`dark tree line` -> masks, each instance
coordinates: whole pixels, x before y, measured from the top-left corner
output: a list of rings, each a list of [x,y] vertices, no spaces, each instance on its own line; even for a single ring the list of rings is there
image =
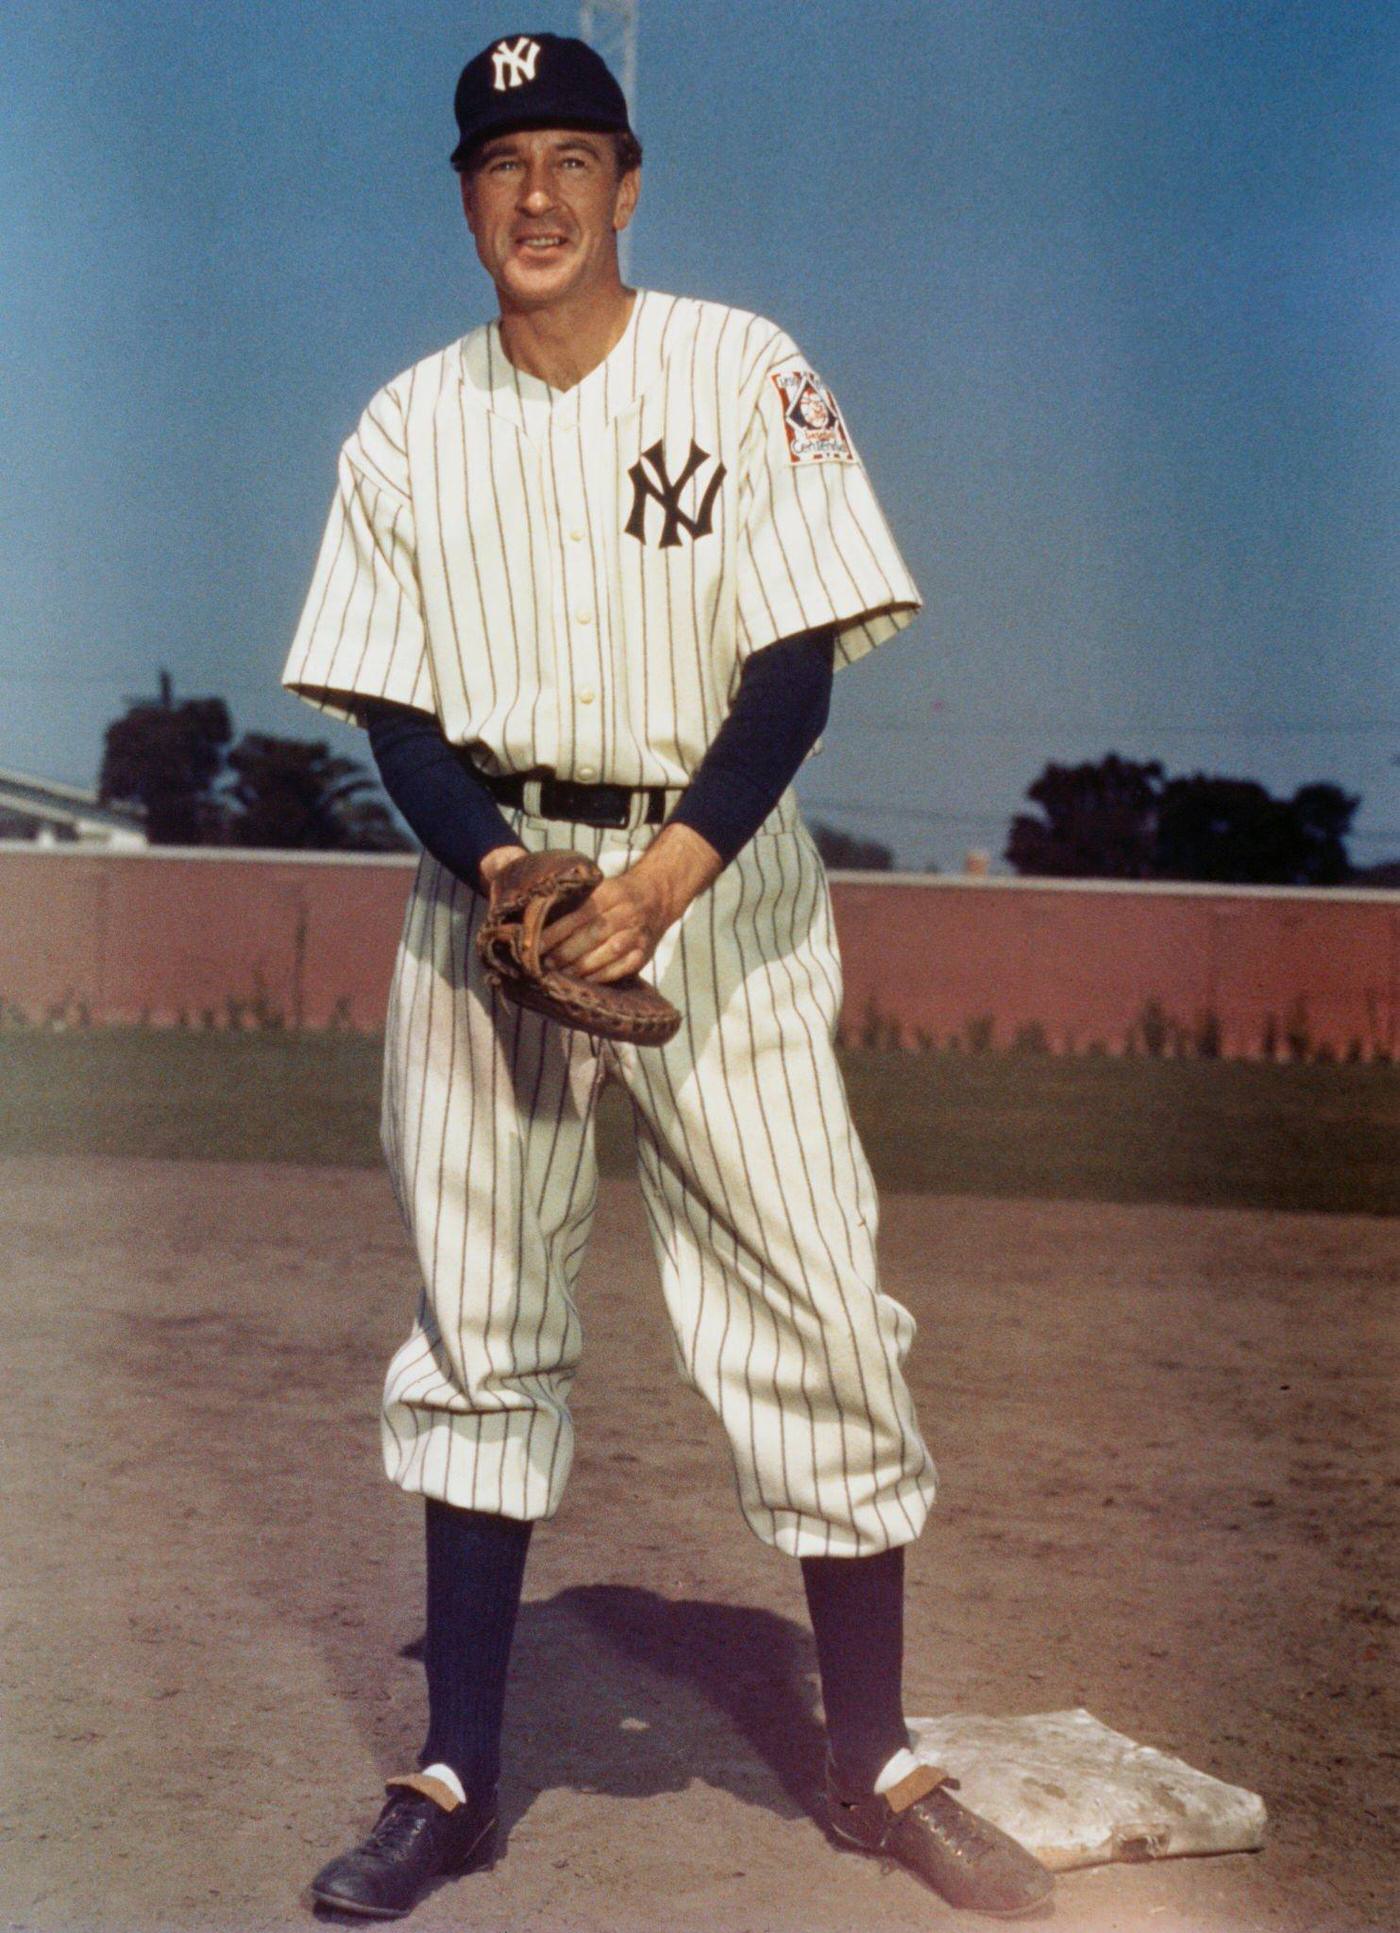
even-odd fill
[[[1353,874],[1345,842],[1361,798],[1325,781],[1300,786],[1289,799],[1277,798],[1255,780],[1200,774],[1168,778],[1159,761],[1140,764],[1110,754],[1096,764],[1048,764],[1026,793],[1041,815],[1017,814],[1012,823],[1004,856],[1018,873],[1028,875],[1322,886],[1343,883]]]
[[[863,838],[814,820],[810,829],[814,842],[825,865],[833,870],[888,871],[893,867],[893,850],[887,845],[876,840]]]
[[[228,705],[216,697],[175,701],[167,678],[159,700],[132,704],[125,715],[107,728],[98,789],[102,803],[135,809],[143,816],[148,837],[154,844],[217,845],[286,849],[394,851],[409,847],[375,779],[356,761],[332,754],[327,743],[247,732],[235,741]]]
[[[386,851],[409,848],[376,780],[358,762],[331,754],[326,743],[249,733],[236,741],[228,706],[218,697],[175,701],[168,676],[162,674],[160,699],[134,704],[106,730],[99,786],[101,802],[138,810],[153,844]],[[817,823],[812,831],[825,862],[834,869],[889,870],[894,862],[891,847]]]
[[[1169,778],[1160,762],[1138,763],[1111,753],[1097,763],[1047,764],[1025,794],[1039,813],[1019,812],[1012,821],[1004,858],[1021,875],[1331,886],[1355,876],[1345,844],[1360,799],[1325,781],[1300,786],[1289,799],[1275,797],[1256,780],[1198,774]],[[247,733],[236,739],[226,702],[214,697],[176,701],[164,675],[159,699],[134,704],[106,730],[99,788],[102,802],[139,810],[153,844],[391,851],[410,847],[375,778],[357,761],[331,753],[327,742]],[[828,867],[888,871],[894,856],[888,846],[815,822],[812,833]]]

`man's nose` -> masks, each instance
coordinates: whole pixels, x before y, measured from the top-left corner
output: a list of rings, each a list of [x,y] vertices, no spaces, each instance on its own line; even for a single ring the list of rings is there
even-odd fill
[[[553,204],[553,184],[547,165],[542,160],[528,164],[521,183],[520,206],[529,213],[541,213]]]

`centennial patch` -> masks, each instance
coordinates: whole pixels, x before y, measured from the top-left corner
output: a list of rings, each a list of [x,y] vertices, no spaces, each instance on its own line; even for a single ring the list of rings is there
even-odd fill
[[[783,404],[783,423],[792,464],[857,460],[833,393],[812,370],[799,366],[770,372]]]

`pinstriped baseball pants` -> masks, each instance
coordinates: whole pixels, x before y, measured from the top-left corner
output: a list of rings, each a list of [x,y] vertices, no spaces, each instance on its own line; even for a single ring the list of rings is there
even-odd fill
[[[407,910],[386,1025],[383,1142],[397,1198],[418,1256],[424,1285],[411,1332],[388,1366],[381,1422],[385,1470],[404,1490],[527,1520],[554,1514],[574,1453],[568,1397],[583,1338],[573,1291],[597,1204],[594,1109],[604,1079],[621,1080],[632,1102],[642,1190],[681,1373],[715,1410],[729,1439],[743,1517],[761,1540],[791,1555],[868,1555],[915,1539],[934,1497],[934,1474],[901,1369],[915,1331],[909,1312],[879,1289],[875,1250],[878,1204],[831,1045],[840,1001],[840,969],[823,866],[788,794],[758,834],[663,940],[651,971],[686,1017],[679,1035],[662,1050],[595,1042],[500,1000],[483,982],[473,941],[485,901],[424,856]],[[521,844],[584,849],[609,873],[622,870],[655,833],[562,824],[514,814]]]

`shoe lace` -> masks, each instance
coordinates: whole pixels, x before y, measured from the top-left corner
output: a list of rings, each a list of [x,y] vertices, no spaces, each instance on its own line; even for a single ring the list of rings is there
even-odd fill
[[[385,1852],[396,1852],[411,1844],[431,1815],[427,1809],[432,1806],[432,1801],[410,1794],[393,1800],[371,1830],[366,1841],[366,1849]]]
[[[998,1846],[986,1835],[985,1822],[940,1787],[930,1794],[921,1802],[929,1819],[951,1850],[969,1867],[998,1856]]]

